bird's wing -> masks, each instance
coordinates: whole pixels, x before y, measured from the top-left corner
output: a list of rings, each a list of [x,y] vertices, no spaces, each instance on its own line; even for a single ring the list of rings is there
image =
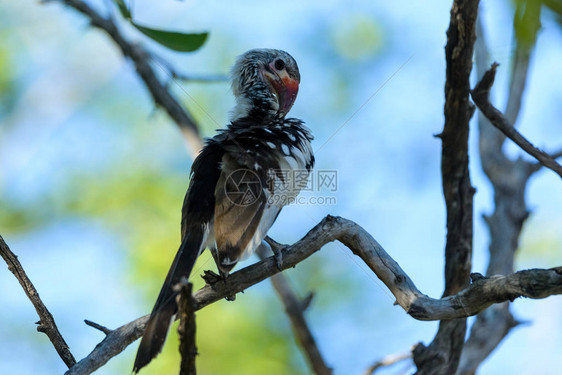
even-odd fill
[[[275,220],[281,208],[273,206],[268,203],[267,191],[264,187],[264,175],[261,171],[242,165],[229,154],[225,154],[222,161],[222,171],[215,190],[215,198],[214,231],[218,257],[218,267],[224,272],[229,272],[238,261],[251,254],[260,243]]]
[[[195,160],[192,166],[191,179],[189,187],[184,199],[182,208],[181,229],[181,237],[183,241],[191,226],[212,223],[214,213],[215,199],[214,191],[221,174],[221,162],[224,152],[221,146],[215,139],[211,139]]]
[[[177,311],[176,297],[178,293],[172,288],[180,282],[182,277],[189,277],[198,256],[204,249],[206,241],[210,234],[215,201],[213,192],[220,174],[220,160],[222,156],[222,150],[213,144],[209,144],[194,162],[192,169],[192,176],[189,188],[186,194],[182,211],[182,242],[169,270],[151,314],[138,350],[133,369],[135,373],[148,364],[162,349],[173,316]]]
[[[243,126],[231,129],[222,142],[225,151],[221,163],[221,174],[217,182],[215,193],[214,231],[217,248],[219,268],[227,273],[238,261],[251,254],[265,237],[284,205],[290,204],[303,186],[296,178],[299,173],[306,179],[313,164],[313,158],[309,140],[309,134],[300,127],[300,122],[292,120],[299,128],[289,126],[276,128]]]

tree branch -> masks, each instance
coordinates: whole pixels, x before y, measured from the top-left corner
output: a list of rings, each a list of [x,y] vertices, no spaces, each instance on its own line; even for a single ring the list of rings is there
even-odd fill
[[[392,354],[385,357],[377,361],[370,366],[364,373],[364,375],[372,375],[377,370],[383,367],[391,366],[399,362],[412,358],[412,351],[406,353]]]
[[[540,170],[545,166],[539,162],[535,162],[537,163],[531,163],[527,166],[529,166],[529,173],[532,174]],[[562,157],[562,150],[558,150],[560,151],[556,151],[550,154],[550,157],[555,160]]]
[[[469,125],[474,109],[469,100],[470,86],[469,80],[472,67],[473,50],[475,38],[475,24],[478,11],[479,0],[455,0],[452,6],[445,50],[446,66],[445,101],[444,109],[445,119],[444,129],[440,135],[442,142],[442,153],[441,168],[443,191],[447,212],[447,233],[445,249],[445,288],[443,297],[457,293],[468,285],[471,267],[473,228],[473,201],[474,189],[471,184],[468,163],[468,147]],[[457,369],[464,343],[466,320],[440,322],[438,331],[432,343],[427,347],[420,343],[414,349],[414,361],[418,369],[417,374],[453,374]]]
[[[102,332],[107,335],[112,332],[112,330],[106,327],[96,323],[89,320],[84,320],[85,324],[94,328]]]
[[[64,375],[90,374],[106,364],[110,359],[119,354],[124,350],[133,342],[142,336],[150,315],[145,315],[110,332],[94,349],[88,356],[78,362],[67,371]]]
[[[478,313],[492,304],[513,300],[518,297],[539,298],[562,294],[562,268],[527,270],[504,276],[474,277],[474,282],[460,293],[439,299],[430,298],[419,291],[409,277],[368,232],[352,221],[338,217],[327,216],[296,243],[286,248],[284,252],[282,269],[292,268],[309,257],[327,243],[337,240],[347,246],[355,255],[359,256],[390,290],[396,298],[396,303],[402,307],[409,315],[418,320],[447,320],[467,317]],[[220,280],[214,284],[205,286],[194,294],[194,298],[197,310],[222,299],[240,292],[280,272],[273,256],[231,274],[226,281]],[[113,331],[86,357],[69,370],[66,374],[90,374],[141,336],[150,315],[146,315]]]
[[[192,294],[192,284],[188,282],[180,286],[181,291],[178,304],[179,312],[178,312],[180,323],[178,326],[178,331],[180,342],[181,363],[180,368],[180,375],[196,375],[196,357],[198,353],[196,345],[196,332],[195,309],[195,305]]]
[[[59,356],[70,369],[76,362],[67,344],[59,331],[52,315],[42,301],[37,291],[25,272],[16,256],[9,248],[2,237],[0,235],[0,253],[7,264],[9,269],[17,279],[28,297],[34,306],[37,313],[40,319],[37,323],[37,331],[45,333],[53,345]]]
[[[521,43],[517,43],[513,60],[509,88],[509,93],[505,111],[505,117],[511,125],[516,123],[520,112],[523,94],[525,89],[527,80],[531,51],[528,47],[523,47]]]
[[[550,156],[554,159],[561,158],[562,156],[562,150],[558,150],[560,151],[555,152]]]
[[[525,199],[525,191],[532,171],[529,164],[522,160],[511,160],[505,154],[502,146],[506,137],[493,126],[480,111],[478,116],[480,161],[483,169],[493,186],[495,206],[492,215],[484,217],[490,233],[489,260],[487,275],[512,273],[514,266],[514,256],[518,246],[519,237],[524,223],[529,214]],[[508,302],[492,306],[479,314],[471,330],[469,339],[465,343],[457,374],[462,375],[474,374],[478,367],[518,323],[511,313]],[[528,62],[522,59],[529,59],[530,55],[516,51],[511,80],[506,112],[515,121],[518,115],[528,69]],[[483,77],[489,64],[489,54],[480,17],[477,23],[476,60],[477,78]],[[516,49],[523,48],[518,41]]]
[[[273,286],[285,308],[285,311],[289,318],[296,339],[313,373],[319,375],[330,375],[334,372],[327,366],[314,337],[309,327],[305,317],[304,312],[311,300],[301,301],[292,289],[287,279],[283,273],[279,273],[270,277]],[[277,251],[281,251],[283,247],[268,237],[268,243],[273,247],[278,245]],[[258,255],[262,260],[268,257],[261,247],[258,251]]]
[[[472,92],[472,98],[480,110],[492,124],[526,152],[535,158],[544,166],[552,170],[562,178],[562,165],[558,164],[550,155],[534,146],[513,127],[507,120],[500,111],[495,108],[489,101],[489,94],[495,78],[496,69],[498,64],[494,63],[491,68],[485,74]]]
[[[92,25],[106,32],[111,39],[117,44],[124,56],[128,58],[134,63],[137,73],[144,82],[152,97],[155,103],[163,108],[179,127],[188,143],[190,152],[193,157],[197,156],[202,147],[202,143],[198,128],[189,112],[180,103],[163,83],[159,79],[153,67],[150,63],[151,58],[151,54],[139,44],[128,41],[122,34],[113,20],[102,16],[85,2],[80,0],[57,0],[81,13],[87,17]]]
[[[179,73],[172,69],[171,73],[172,77],[180,80],[189,82],[208,83],[228,82],[228,77],[224,75],[199,75],[187,74]]]

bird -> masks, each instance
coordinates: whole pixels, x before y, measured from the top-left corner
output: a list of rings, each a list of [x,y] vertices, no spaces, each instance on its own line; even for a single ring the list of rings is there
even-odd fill
[[[136,373],[154,359],[162,350],[169,328],[177,311],[176,297],[178,293],[174,288],[183,278],[189,277],[200,254],[206,249],[210,250],[221,276],[225,279],[237,263],[251,255],[261,246],[267,246],[264,239],[284,206],[293,202],[306,183],[315,161],[311,145],[313,136],[302,120],[286,117],[295,101],[300,83],[300,73],[295,59],[283,50],[260,48],[250,50],[238,57],[231,71],[232,91],[236,102],[227,127],[219,130],[215,136],[209,139],[192,164],[190,183],[183,202],[181,224],[181,243],[152,310],[134,362],[133,372]],[[282,264],[282,256],[278,252],[275,259],[279,268]]]

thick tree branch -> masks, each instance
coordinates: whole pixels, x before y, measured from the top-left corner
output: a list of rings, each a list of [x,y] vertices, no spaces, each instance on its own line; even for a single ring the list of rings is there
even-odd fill
[[[562,178],[562,165],[558,164],[550,155],[534,146],[513,127],[507,120],[500,111],[495,108],[489,101],[489,94],[495,78],[496,69],[498,64],[494,63],[491,68],[485,74],[472,92],[472,98],[480,110],[492,124],[526,152],[537,159],[542,165],[552,170]]]
[[[123,36],[118,27],[112,19],[103,17],[95,10],[82,0],[57,0],[81,13],[87,17],[92,25],[106,32],[111,39],[117,44],[124,56],[128,58],[134,63],[137,73],[144,82],[152,97],[155,103],[163,108],[167,112],[174,122],[178,125],[189,145],[189,149],[193,157],[196,157],[202,147],[202,143],[199,131],[192,117],[189,113],[172,94],[165,84],[161,82],[150,62],[151,58],[150,53],[137,43],[133,43],[129,41]]]
[[[530,164],[521,160],[511,160],[505,154],[502,146],[506,136],[493,126],[480,111],[478,117],[480,159],[483,170],[493,186],[495,206],[492,215],[484,217],[490,231],[489,260],[487,275],[502,274],[509,274],[513,272],[514,258],[523,224],[529,215],[525,200],[525,191],[533,168],[529,168]],[[479,314],[472,328],[462,354],[457,374],[462,375],[474,374],[479,366],[518,323],[511,313],[508,302],[492,306]],[[518,115],[528,70],[528,60],[531,54],[516,51],[515,55],[506,112],[515,121]],[[477,75],[479,79],[485,74],[490,59],[481,19],[477,21],[476,62]],[[518,41],[516,50],[526,49]]]
[[[478,9],[479,0],[455,0],[452,5],[450,23],[447,33],[447,43],[445,48],[446,68],[445,99],[444,108],[445,120],[444,128],[440,136],[442,140],[442,152],[441,169],[443,184],[443,191],[447,212],[447,235],[445,249],[445,288],[443,296],[453,295],[468,286],[471,267],[473,228],[473,198],[474,190],[471,184],[468,166],[468,145],[469,125],[474,109],[469,100],[470,90],[469,78],[472,68],[472,61],[475,36],[475,25]],[[420,343],[414,350],[414,361],[418,370],[417,374],[453,374],[457,369],[464,342],[466,330],[466,320],[462,320],[440,322],[438,331],[432,343],[427,347]]]
[[[17,279],[28,297],[34,306],[37,313],[40,319],[37,323],[37,331],[45,333],[53,345],[58,354],[67,366],[71,368],[76,362],[68,346],[57,327],[53,317],[42,301],[37,291],[25,272],[16,256],[9,248],[2,237],[0,235],[0,253],[7,264],[9,269]]]
[[[120,327],[110,332],[94,349],[88,356],[78,362],[67,371],[64,375],[90,374],[106,364],[110,359],[119,354],[142,335],[150,315],[146,315]]]
[[[192,294],[192,283],[187,283],[181,286],[181,291],[178,304],[179,310],[178,314],[180,322],[178,326],[178,331],[180,342],[181,363],[180,366],[180,375],[196,375],[196,357],[198,353],[196,345],[196,332],[195,309],[195,305]]]
[[[304,300],[300,300],[292,289],[285,275],[281,273],[269,277],[273,286],[285,308],[285,311],[289,318],[296,339],[313,373],[319,375],[329,375],[333,372],[331,368],[327,366],[305,317],[304,313],[310,302],[308,298]],[[268,237],[267,240],[271,247],[277,247],[276,251],[281,251],[283,246]],[[262,260],[268,257],[262,247],[258,251],[258,255]]]
[[[447,44],[445,50],[447,65],[447,78],[445,86],[445,122],[443,131],[440,135],[442,142],[442,158],[441,165],[443,184],[443,191],[447,208],[447,241],[445,251],[446,260],[445,271],[445,287],[444,296],[456,293],[468,285],[471,266],[472,240],[472,198],[474,190],[470,182],[470,177],[468,169],[468,145],[469,125],[474,109],[469,100],[469,78],[472,68],[473,45],[475,38],[475,21],[479,2],[475,1],[454,1],[451,13],[451,21],[447,34]]]
[[[336,240],[341,242],[363,260],[396,297],[396,302],[412,317],[419,320],[449,320],[474,315],[493,304],[512,300],[518,297],[539,298],[562,294],[562,267],[547,270],[541,269],[527,270],[504,276],[500,275],[487,278],[475,276],[472,284],[458,294],[438,299],[431,298],[421,293],[409,277],[368,232],[352,221],[343,218],[329,216],[324,219],[296,243],[286,248],[284,252],[282,269],[292,268],[312,255],[326,244]],[[200,309],[208,305],[240,292],[280,272],[273,256],[231,274],[226,281],[221,280],[210,286],[205,286],[194,294],[196,309]],[[141,336],[149,316],[146,315],[111,332],[94,350],[90,355],[76,364],[67,374],[89,374],[97,369],[135,340]]]

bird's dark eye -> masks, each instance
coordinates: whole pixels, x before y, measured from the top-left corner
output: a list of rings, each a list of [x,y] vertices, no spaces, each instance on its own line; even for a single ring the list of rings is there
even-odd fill
[[[279,59],[277,59],[276,61],[275,59],[274,65],[275,69],[279,71],[284,69],[285,68],[285,64],[283,60]]]

